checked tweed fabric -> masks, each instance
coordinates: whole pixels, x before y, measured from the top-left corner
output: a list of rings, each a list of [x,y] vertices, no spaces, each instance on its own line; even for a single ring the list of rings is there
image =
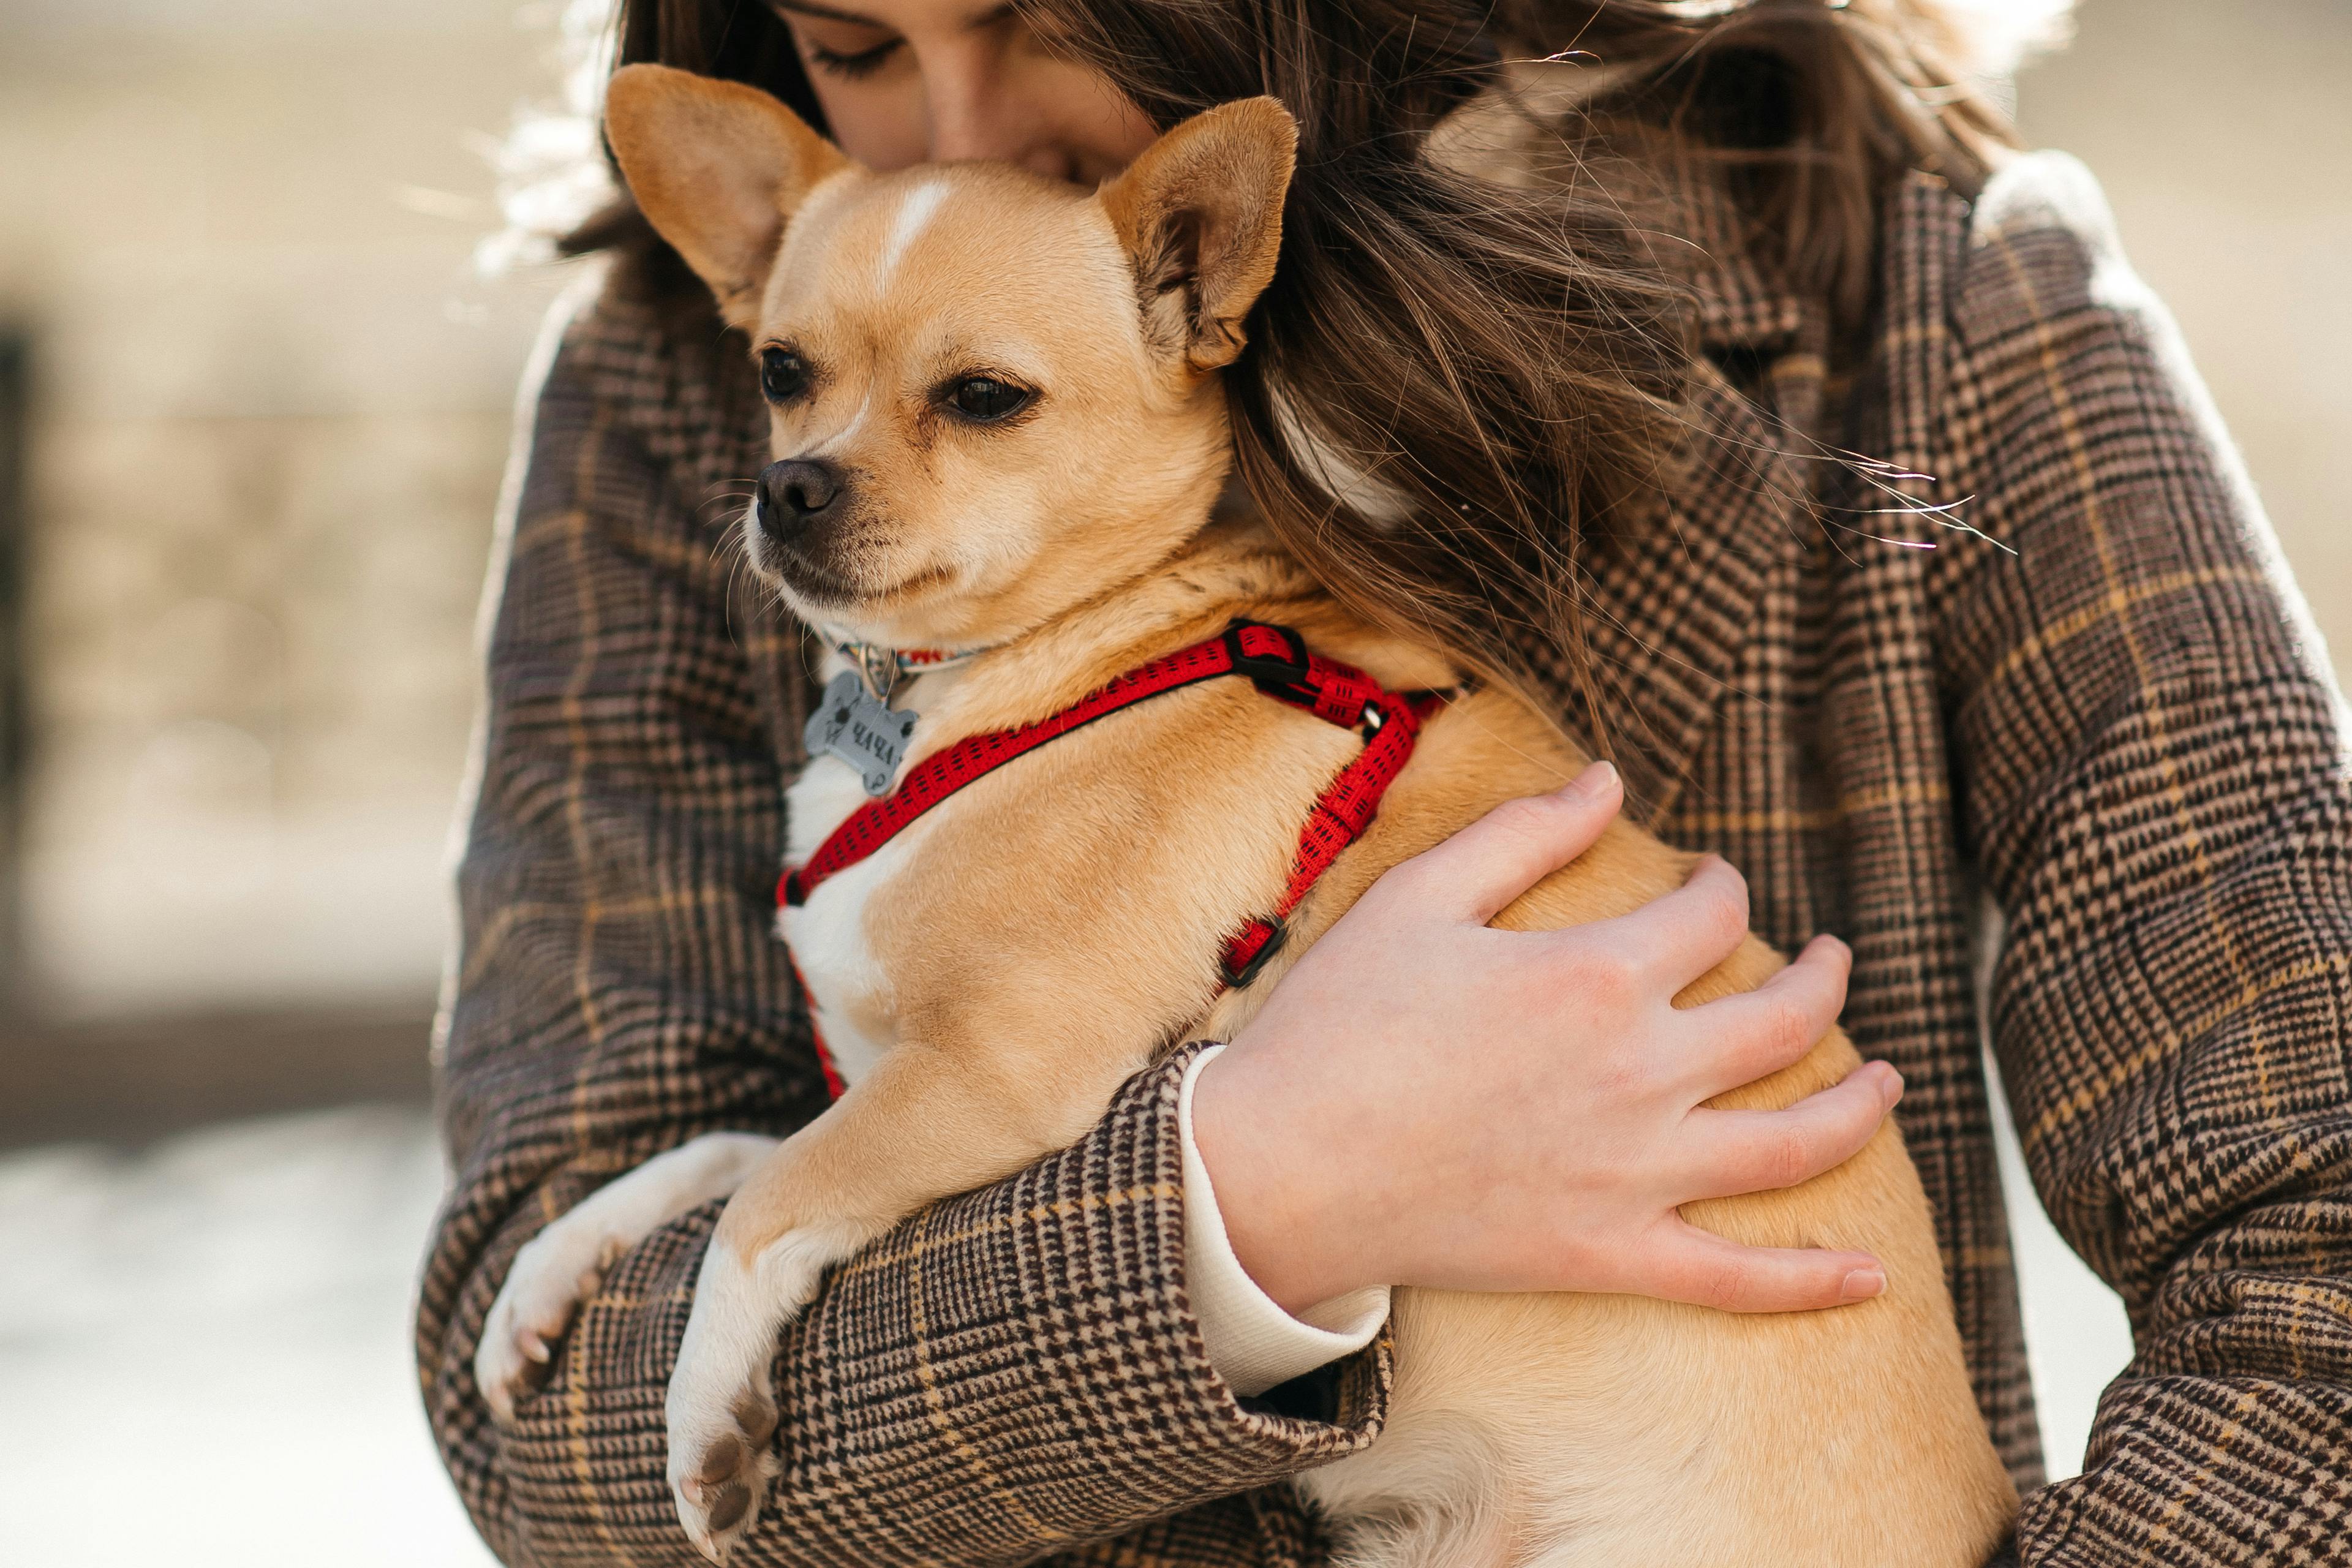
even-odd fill
[[[1701,468],[1666,526],[1600,544],[1591,563],[1608,730],[1639,816],[1670,841],[1724,852],[1750,879],[1757,929],[1786,947],[1835,931],[1858,954],[1846,1025],[1908,1079],[1901,1121],[1929,1194],[1983,1416],[2022,1485],[2040,1462],[1979,1048],[1989,1023],[2035,1184],[2061,1229],[2129,1304],[2137,1355],[2104,1399],[2084,1475],[2027,1495],[2015,1552],[2029,1565],[2352,1562],[2352,812],[2345,721],[2270,536],[2163,315],[2125,267],[2089,177],[2065,158],[2037,154],[2003,169],[1973,203],[1919,175],[1887,204],[1878,329],[1856,376],[1824,372],[1822,311],[1749,260],[1725,203],[1692,202],[1710,364],[1695,405]],[[706,1130],[791,1131],[827,1102],[770,910],[808,687],[800,635],[746,589],[721,489],[763,464],[764,422],[739,342],[608,292],[552,340],[498,566],[482,768],[461,875],[463,941],[441,1039],[442,1109],[456,1174],[425,1268],[416,1342],[425,1401],[447,1465],[484,1535],[514,1563],[695,1563],[664,1488],[663,1396],[715,1207],[688,1215],[619,1261],[512,1434],[492,1428],[469,1372],[484,1314],[517,1247],[599,1184]],[[1138,1077],[1086,1141],[1017,1177],[928,1211],[840,1269],[778,1348],[779,1501],[740,1553],[751,1564],[1086,1563],[1312,1568],[1328,1551],[1284,1478],[1377,1439],[1390,1375],[1383,1344],[1262,1401],[1236,1401],[1209,1368],[1185,1292],[1176,1061]],[[1901,508],[1953,505],[1972,533]],[[1990,1018],[1976,1002],[1979,952],[1990,957]],[[1888,464],[1866,477],[1822,444]]]

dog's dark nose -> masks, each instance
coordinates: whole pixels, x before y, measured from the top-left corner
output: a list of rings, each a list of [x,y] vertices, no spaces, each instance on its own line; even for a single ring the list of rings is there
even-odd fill
[[[842,473],[831,464],[821,460],[792,459],[772,463],[761,474],[759,489],[760,527],[767,536],[780,543],[837,513],[848,489]]]

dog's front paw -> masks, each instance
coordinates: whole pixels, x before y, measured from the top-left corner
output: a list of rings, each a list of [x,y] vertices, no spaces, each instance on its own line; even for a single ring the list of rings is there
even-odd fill
[[[668,1476],[681,1522],[698,1549],[719,1563],[756,1522],[768,1485],[782,1467],[772,1447],[778,1420],[770,1381],[781,1331],[814,1296],[823,1268],[853,1251],[860,1237],[850,1229],[795,1229],[765,1247],[749,1266],[725,1240],[714,1237],[699,1272],[697,1293],[667,1394]]]
[[[475,1360],[476,1381],[497,1422],[510,1425],[519,1398],[545,1385],[551,1373],[554,1353],[581,1303],[600,1287],[604,1276],[625,1248],[620,1239],[601,1235],[593,1226],[569,1223],[576,1216],[568,1215],[547,1227],[520,1249],[488,1316]]]
[[[688,1399],[680,1409],[675,1384],[669,1427],[671,1486],[681,1523],[699,1551],[719,1563],[756,1521],[767,1487],[781,1468],[772,1447],[778,1419],[774,1405],[763,1387],[767,1367],[762,1363],[757,1379],[739,1384],[721,1408],[707,1399]]]

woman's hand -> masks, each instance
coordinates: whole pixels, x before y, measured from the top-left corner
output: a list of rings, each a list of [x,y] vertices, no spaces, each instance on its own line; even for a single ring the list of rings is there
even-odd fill
[[[1884,1270],[1868,1253],[1743,1247],[1685,1223],[1677,1205],[1804,1182],[1861,1149],[1900,1095],[1900,1077],[1879,1062],[1781,1111],[1709,1110],[1703,1101],[1798,1061],[1832,1027],[1843,1001],[1851,952],[1825,936],[1759,990],[1678,1011],[1672,998],[1732,952],[1748,931],[1745,881],[1721,859],[1704,860],[1683,889],[1622,918],[1543,933],[1488,929],[1492,915],[1596,841],[1622,803],[1616,770],[1598,763],[1557,794],[1507,804],[1431,851],[1390,870],[1283,979],[1264,1010],[1195,1080],[1192,1128],[1238,1259],[1276,1301],[1293,1312],[1366,1285],[1382,1283],[1475,1290],[1633,1292],[1736,1310],[1812,1310],[1865,1299],[1884,1289]]]

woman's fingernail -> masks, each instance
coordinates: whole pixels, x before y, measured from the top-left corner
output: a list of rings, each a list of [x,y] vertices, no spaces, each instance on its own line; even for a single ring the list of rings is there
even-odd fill
[[[1905,1086],[1900,1071],[1888,1065],[1885,1069],[1882,1093],[1886,1104],[1890,1109],[1901,1100]]]
[[[1612,763],[1601,761],[1591,764],[1565,787],[1565,792],[1576,799],[1588,801],[1600,798],[1609,793],[1615,784],[1618,773]]]
[[[1853,1270],[1844,1278],[1840,1297],[1841,1305],[1870,1299],[1883,1293],[1887,1280],[1883,1269],[1874,1268]]]

